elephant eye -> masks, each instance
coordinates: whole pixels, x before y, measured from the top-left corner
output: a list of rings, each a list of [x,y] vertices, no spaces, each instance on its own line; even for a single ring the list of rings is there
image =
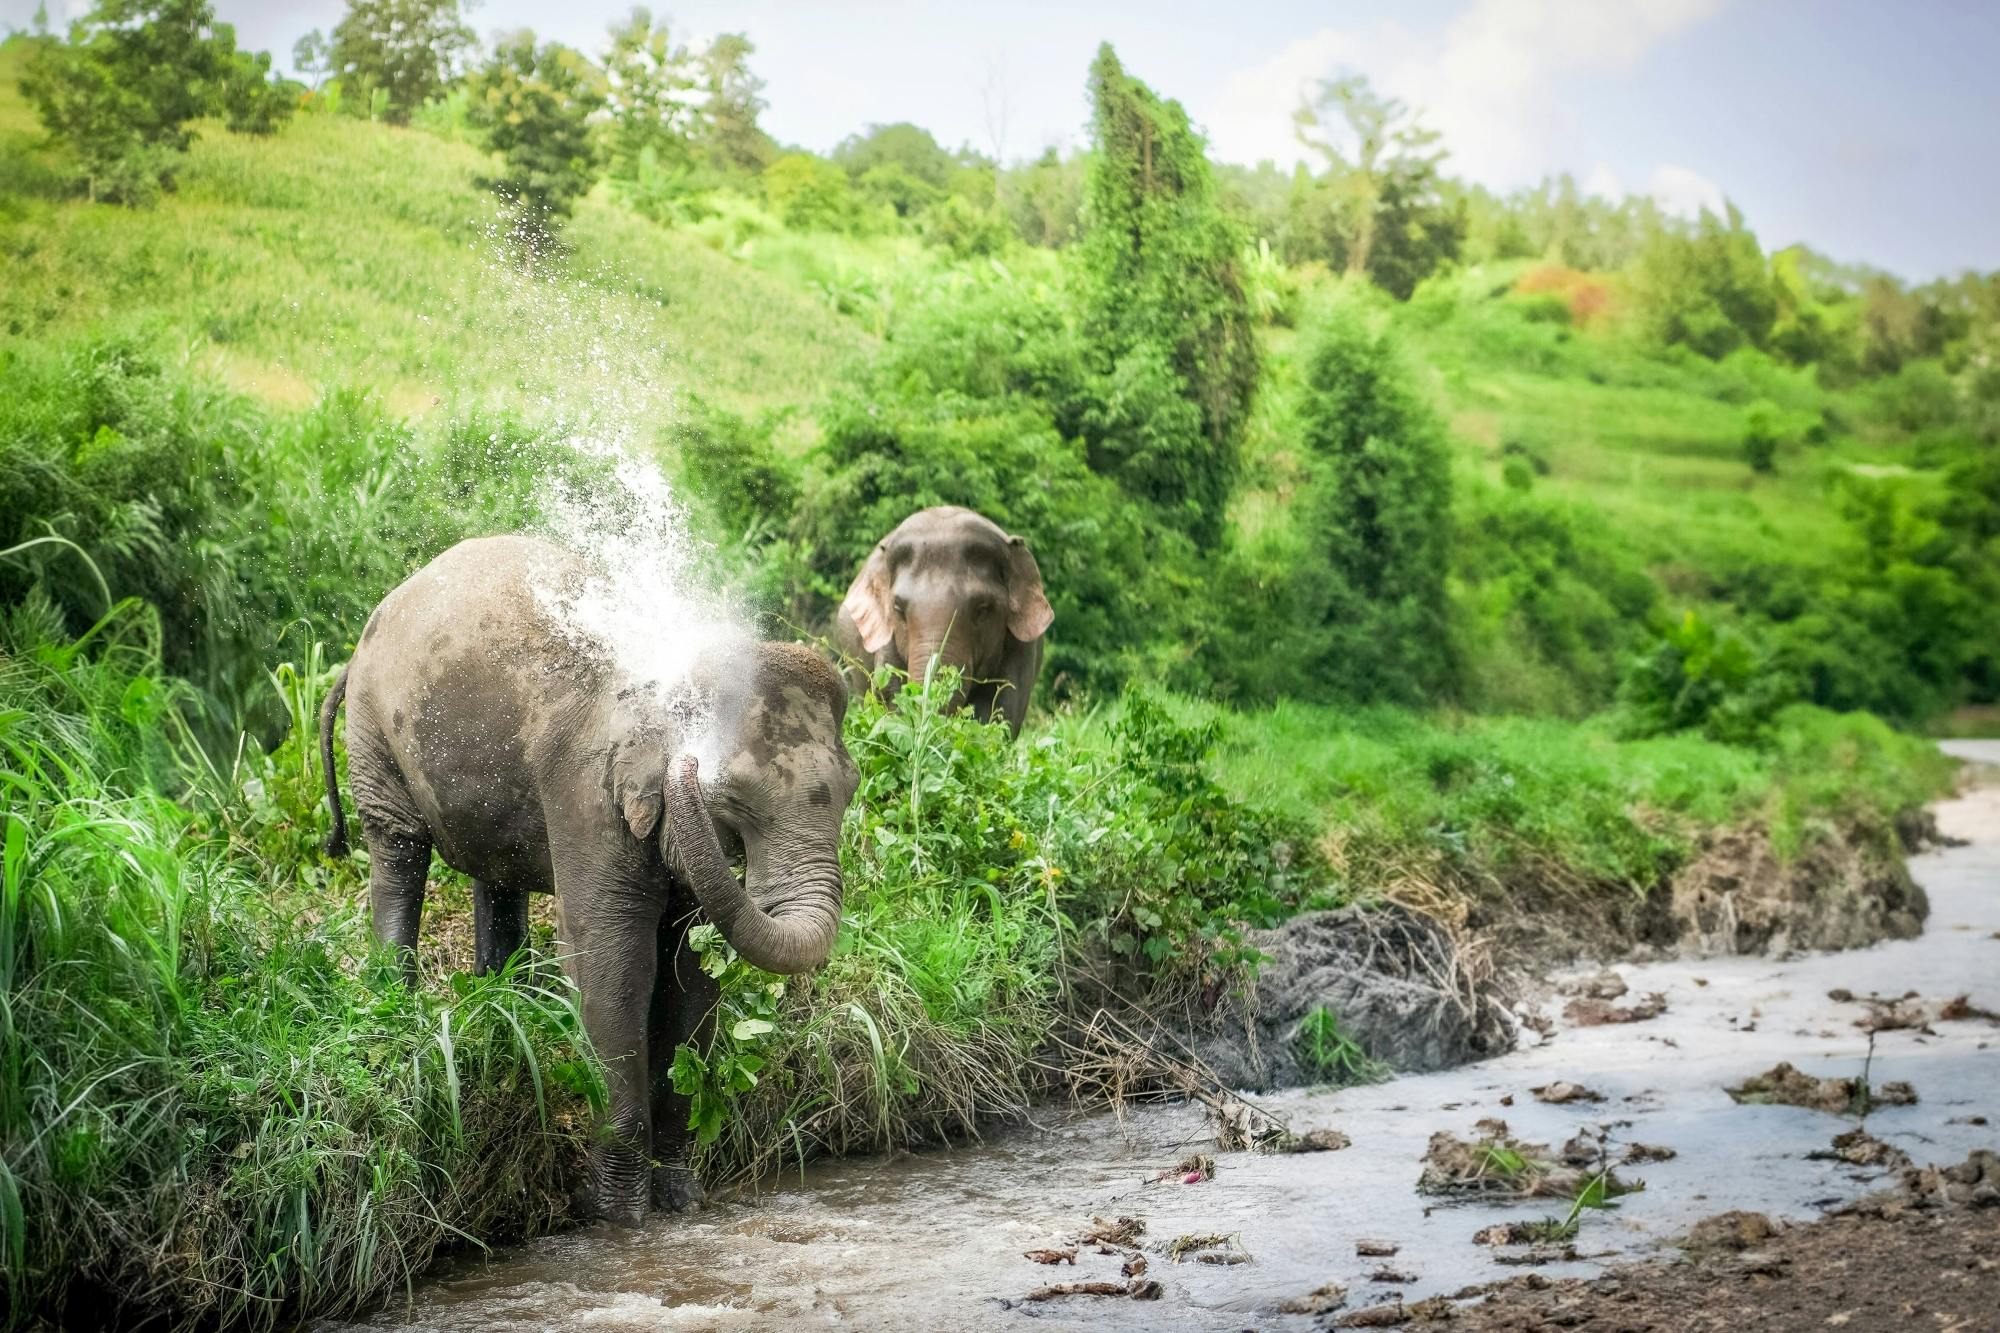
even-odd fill
[[[894,614],[899,618],[905,617],[907,613],[907,602],[905,598],[899,596],[894,599],[893,604]]]

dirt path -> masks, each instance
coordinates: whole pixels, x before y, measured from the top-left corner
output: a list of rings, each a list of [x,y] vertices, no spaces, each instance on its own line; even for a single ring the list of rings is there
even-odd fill
[[[803,1322],[880,1330],[992,1327],[1302,1329],[1531,1272],[1552,1282],[1598,1283],[1618,1264],[1615,1289],[1589,1285],[1509,1294],[1486,1315],[1452,1305],[1469,1328],[1529,1328],[1587,1313],[1590,1328],[1706,1327],[1696,1317],[1744,1327],[1814,1327],[1850,1309],[1849,1328],[1887,1327],[1873,1298],[1928,1299],[1949,1318],[1967,1310],[1941,1272],[1967,1272],[1966,1291],[1987,1294],[1991,1271],[1951,1266],[1995,1242],[1990,1211],[1936,1224],[1809,1223],[1893,1180],[1895,1170],[1824,1157],[1855,1118],[1797,1106],[1736,1104],[1723,1090],[1784,1060],[1808,1074],[1909,1082],[1918,1102],[1871,1111],[1866,1130],[1920,1164],[1962,1161],[1972,1149],[2000,1147],[2000,1086],[2000,1028],[1972,1015],[1874,1035],[1857,1026],[1870,1008],[1828,992],[1900,996],[1913,988],[1930,1007],[1964,993],[1973,1007],[2000,1011],[2000,786],[1938,806],[1942,831],[1969,843],[1916,857],[1911,868],[1932,899],[1924,935],[1843,954],[1680,961],[1619,968],[1629,1003],[1657,992],[1666,1008],[1650,1020],[1602,1027],[1556,1022],[1551,1039],[1477,1066],[1336,1092],[1293,1091],[1261,1100],[1297,1128],[1338,1127],[1353,1146],[1303,1157],[1214,1152],[1199,1114],[1177,1107],[1062,1120],[955,1151],[820,1163],[761,1200],[717,1204],[690,1218],[661,1218],[638,1232],[591,1231],[544,1239],[488,1261],[466,1260],[372,1323],[446,1330],[769,1328]],[[1672,1159],[1619,1168],[1646,1188],[1580,1220],[1575,1258],[1532,1269],[1504,1265],[1475,1232],[1567,1211],[1564,1199],[1454,1204],[1415,1192],[1426,1144],[1441,1130],[1470,1140],[1485,1117],[1502,1117],[1515,1137],[1556,1148],[1580,1132],[1601,1133],[1616,1156],[1634,1142],[1675,1151]],[[1779,1242],[1787,1276],[1670,1263],[1634,1270],[1697,1220],[1726,1209],[1750,1209],[1798,1226]],[[1039,1265],[1025,1251],[1069,1248],[1094,1216],[1142,1218],[1146,1234],[1126,1246],[1080,1246],[1073,1264]],[[1141,1298],[1077,1294],[1024,1303],[1036,1288],[1072,1281],[1123,1285],[1131,1255],[1146,1259]],[[1546,1104],[1530,1090],[1562,1080],[1582,1084],[1604,1100]],[[1214,1156],[1213,1179],[1156,1178],[1191,1152]],[[1285,1308],[1328,1283],[1345,1291],[1337,1313]],[[1961,742],[1950,748],[2000,764],[2000,742]],[[1172,1241],[1197,1234],[1224,1238],[1174,1258]],[[1362,1254],[1362,1241],[1394,1246],[1394,1255]],[[2000,1327],[1928,1320],[1913,1327]]]

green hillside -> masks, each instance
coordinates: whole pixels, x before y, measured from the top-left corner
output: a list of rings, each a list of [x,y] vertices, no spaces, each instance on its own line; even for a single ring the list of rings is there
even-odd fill
[[[18,86],[33,43],[0,44],[0,1062],[0,1276],[27,1312],[100,1323],[107,1290],[176,1326],[283,1326],[394,1294],[446,1246],[562,1227],[603,1088],[545,922],[505,977],[468,976],[466,881],[438,865],[418,986],[369,944],[364,863],[326,860],[315,710],[379,598],[462,536],[537,524],[579,495],[601,529],[638,529],[619,470],[670,479],[712,578],[773,636],[813,637],[881,532],[921,504],[968,503],[1030,540],[1057,613],[1035,707],[1021,740],[946,711],[950,679],[852,703],[846,734],[863,786],[841,836],[847,898],[841,947],[824,970],[779,985],[721,950],[722,1037],[676,1056],[711,1178],[757,1173],[799,1156],[931,1143],[1021,1112],[1068,1073],[1046,1039],[1104,1004],[1180,1016],[1243,984],[1258,959],[1245,933],[1318,907],[1402,904],[1460,940],[1470,919],[1628,917],[1724,828],[1791,860],[1824,839],[1885,865],[1903,856],[1895,820],[1951,780],[1920,730],[2000,696],[2000,465],[1974,296],[1931,293],[1942,334],[1877,337],[1866,294],[1830,283],[1802,297],[1736,224],[1662,222],[1607,262],[1579,268],[1560,241],[1426,255],[1420,279],[1356,272],[1207,160],[1184,115],[1100,52],[1090,86],[1105,107],[1090,155],[1007,166],[931,146],[904,167],[868,156],[915,127],[878,127],[830,158],[790,152],[715,111],[669,171],[575,105],[567,130],[601,137],[530,244],[483,178],[522,166],[474,146],[495,132],[462,80],[381,124],[369,99],[272,83],[290,116],[262,135],[204,118],[173,189],[143,208],[88,202]],[[1669,259],[1705,283],[1704,244],[1788,302],[1750,334],[1679,309]],[[1453,186],[1461,233],[1536,214]]]

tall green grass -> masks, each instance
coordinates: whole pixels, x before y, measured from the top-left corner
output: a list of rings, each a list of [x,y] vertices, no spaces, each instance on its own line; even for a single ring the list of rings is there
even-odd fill
[[[0,632],[0,1265],[11,1328],[44,1314],[81,1326],[158,1314],[170,1325],[273,1326],[311,1313],[356,1309],[407,1283],[444,1243],[545,1229],[567,1215],[566,1183],[600,1093],[566,986],[541,963],[502,977],[413,991],[370,947],[350,876],[339,892],[262,858],[244,787],[273,779],[252,755],[224,773],[200,757],[185,719],[185,690],[160,670],[160,621],[141,603],[124,601],[73,641],[62,634],[47,601],[32,597],[10,611]]]

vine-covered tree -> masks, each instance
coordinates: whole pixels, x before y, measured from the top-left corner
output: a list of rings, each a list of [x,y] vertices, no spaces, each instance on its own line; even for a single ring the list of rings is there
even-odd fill
[[[1221,204],[1201,140],[1177,101],[1163,100],[1124,70],[1108,43],[1099,49],[1089,75],[1095,147],[1085,191],[1082,251],[1086,284],[1084,318],[1087,333],[1104,364],[1105,385],[1076,423],[1089,444],[1092,465],[1156,507],[1161,517],[1207,547],[1219,541],[1236,466],[1238,441],[1259,371],[1253,324],[1238,268],[1245,235]]]
[[[576,198],[588,190],[594,177],[595,159],[588,120],[606,101],[603,73],[583,54],[556,42],[538,43],[531,31],[524,29],[499,38],[490,56],[468,80],[470,122],[485,133],[487,146],[501,155],[505,173],[479,181],[511,204],[515,238],[533,253],[551,241]]]
[[[394,124],[406,124],[417,107],[445,90],[476,43],[475,33],[463,18],[462,0],[348,0],[348,11],[332,32],[332,65],[353,105],[368,108],[380,97],[383,118]]]
[[[226,113],[232,129],[267,131],[291,111],[291,101],[268,82],[269,56],[237,52],[233,27],[216,21],[211,0],[101,0],[70,28],[67,43],[42,38],[22,78],[22,90],[53,137],[75,153],[77,183],[90,199],[139,204],[173,188],[175,171],[195,136],[188,124],[203,115]]]

